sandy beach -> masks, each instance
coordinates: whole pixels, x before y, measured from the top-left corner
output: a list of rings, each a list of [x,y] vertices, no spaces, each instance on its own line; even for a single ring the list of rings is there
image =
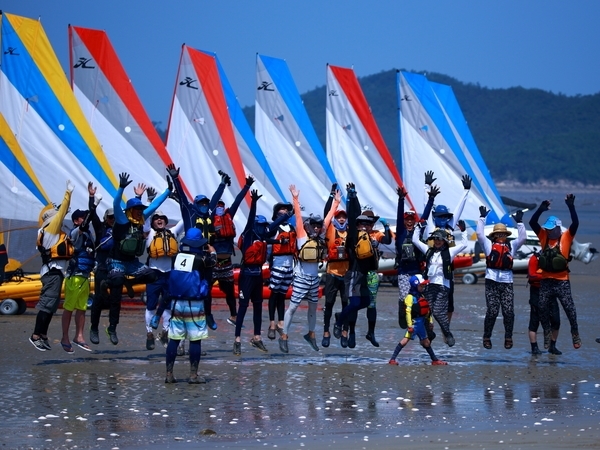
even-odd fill
[[[306,307],[297,311],[290,335],[290,354],[281,353],[276,342],[265,339],[268,355],[250,347],[251,319],[247,317],[240,358],[232,355],[233,328],[225,322],[228,313],[223,300],[216,300],[215,313],[219,327],[203,343],[202,374],[209,380],[205,385],[190,385],[186,382],[189,371],[186,357],[179,357],[174,372],[180,383],[165,386],[164,348],[157,342],[156,350],[146,351],[142,305],[124,309],[118,329],[120,344],[113,347],[104,333],[91,354],[76,347],[72,356],[60,348],[60,311],[49,328],[53,351],[37,352],[27,340],[33,328],[36,310],[30,309],[22,316],[0,316],[3,340],[0,356],[3,419],[0,425],[3,448],[264,448],[336,448],[400,448],[503,448],[508,447],[595,448],[600,442],[600,346],[594,339],[600,335],[597,264],[573,263],[572,283],[583,347],[578,350],[573,349],[565,314],[557,346],[564,354],[531,356],[527,333],[529,309],[525,275],[515,275],[515,347],[505,351],[501,315],[494,330],[492,350],[485,350],[481,344],[485,307],[483,283],[456,286],[456,311],[451,324],[457,344],[449,349],[439,337],[432,343],[438,356],[450,365],[433,367],[419,344],[412,342],[399,355],[397,368],[386,363],[401,335],[397,323],[397,289],[383,284],[378,298],[377,349],[365,339],[366,321],[364,310],[359,314],[356,349],[343,349],[335,339],[330,347],[315,353],[301,337],[306,331]],[[322,328],[321,305],[318,318],[319,347]],[[100,324],[108,325],[105,314]],[[264,320],[268,319],[265,301]]]

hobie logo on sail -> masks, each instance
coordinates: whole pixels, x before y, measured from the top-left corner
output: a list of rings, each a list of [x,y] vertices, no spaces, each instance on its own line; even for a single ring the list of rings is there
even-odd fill
[[[186,78],[182,81],[180,81],[179,85],[185,86],[185,87],[198,90],[198,87],[194,86],[192,86],[192,83],[194,83],[198,80],[195,80],[190,77],[184,77]]]
[[[329,96],[338,96],[338,94],[336,90],[335,89],[331,89],[329,92]]]
[[[404,95],[401,99],[401,101],[412,101],[412,100],[408,95]]]
[[[20,56],[20,54],[19,53],[15,53],[17,49],[13,47],[8,47],[6,51],[3,53],[6,55],[16,56]]]
[[[80,57],[77,63],[73,66],[74,68],[91,69],[95,69],[95,66],[89,66],[86,64],[93,60],[90,58]]]
[[[257,90],[272,91],[274,91],[274,89],[270,87],[273,84],[266,81],[263,81],[259,87],[258,86]]]

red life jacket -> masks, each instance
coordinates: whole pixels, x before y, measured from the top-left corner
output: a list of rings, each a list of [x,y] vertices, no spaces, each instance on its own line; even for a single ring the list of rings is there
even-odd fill
[[[252,242],[252,244],[243,252],[242,259],[242,264],[251,265],[258,265],[262,266],[266,262],[267,258],[267,244],[263,240],[257,239]],[[243,234],[239,236],[238,244],[238,248],[243,249]]]
[[[511,248],[509,244],[503,243],[493,243],[491,252],[486,258],[486,266],[489,268],[503,270],[511,270],[513,266],[513,257],[511,253]]]
[[[276,239],[280,240],[285,239],[289,240],[287,244],[283,244],[277,243],[272,245],[272,253],[274,256],[283,255],[295,255],[297,251],[296,233],[292,228],[289,232],[285,231],[280,231]]]
[[[236,231],[233,219],[227,210],[223,215],[214,215],[214,227],[215,233],[217,238],[232,238],[236,236]]]

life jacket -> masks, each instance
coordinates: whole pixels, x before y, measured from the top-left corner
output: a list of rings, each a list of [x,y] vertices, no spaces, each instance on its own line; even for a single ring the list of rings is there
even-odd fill
[[[234,222],[229,212],[226,212],[222,215],[214,215],[214,224],[215,236],[221,239],[232,238],[236,236],[236,231]]]
[[[238,248],[242,249],[243,254],[242,257],[242,264],[249,265],[258,265],[262,266],[266,262],[267,258],[267,243],[260,239],[254,239],[245,251],[243,249],[244,242],[243,241],[244,236],[245,235],[241,234],[238,240]],[[252,236],[258,238],[258,236],[253,233]]]
[[[489,268],[503,270],[511,270],[513,266],[513,257],[511,252],[511,248],[510,244],[506,243],[493,243],[491,252],[486,258],[486,266]]]
[[[443,274],[446,279],[451,280],[453,276],[453,267],[448,246],[441,251],[441,253]],[[431,258],[435,252],[434,248],[429,248],[425,256],[426,265],[425,270],[423,274],[423,278],[428,280],[428,274],[430,263]]]
[[[214,241],[215,233],[215,228],[212,220],[208,217],[197,217],[195,224],[195,227],[201,230],[204,238],[208,239],[211,244]]]
[[[327,259],[330,261],[339,261],[348,260],[348,255],[345,246],[347,231],[340,231],[336,229],[332,224],[328,228],[326,237],[325,241],[327,246]]]
[[[125,236],[119,243],[119,249],[120,253],[126,256],[140,256],[144,253],[145,247],[145,241],[142,228],[136,225],[130,224],[129,229]]]
[[[358,234],[357,242],[355,246],[355,254],[358,259],[367,259],[372,257],[376,254],[372,244],[371,239],[368,232],[364,231],[359,231]]]
[[[62,231],[59,234],[58,242],[49,248],[44,248],[43,243],[44,229],[41,229],[38,234],[37,243],[37,248],[41,255],[43,264],[47,264],[52,260],[68,260],[72,258],[74,254],[74,247],[72,241],[68,238],[67,234]]]
[[[538,262],[538,267],[544,271],[549,272],[562,272],[568,269],[568,263],[571,259],[571,256],[568,259],[563,256],[560,250],[560,240],[554,247],[550,247],[547,242],[543,250],[541,251]]]
[[[294,229],[290,226],[290,231],[282,231],[281,228],[276,238],[277,240],[287,239],[289,243],[285,244],[276,243],[272,245],[272,256],[287,255],[295,255],[297,250],[296,233]]]
[[[89,274],[94,268],[96,262],[95,258],[94,243],[89,232],[83,232],[80,236],[81,242],[78,238],[76,242],[77,244],[82,243],[74,249],[74,255],[69,264],[68,272],[70,275],[77,274]]]
[[[156,231],[152,240],[148,248],[148,256],[152,258],[166,257],[172,257],[176,255],[178,251],[178,243],[173,234],[169,229],[163,229],[165,230]]]
[[[198,262],[195,261],[196,255],[182,252],[177,254],[174,264],[169,276],[168,289],[171,300],[172,299],[202,300],[208,296],[210,287],[208,280],[204,279],[197,267]]]
[[[320,239],[313,239],[309,238],[302,246],[298,252],[298,259],[305,262],[319,262],[323,260],[324,254],[324,248]]]
[[[430,309],[429,302],[422,296],[417,297],[411,294],[412,299],[411,314],[411,318],[416,319],[414,318],[427,317],[430,313]],[[406,308],[407,306],[405,301],[402,301],[398,316],[399,322],[399,326],[404,329],[407,329],[409,325],[406,320]]]

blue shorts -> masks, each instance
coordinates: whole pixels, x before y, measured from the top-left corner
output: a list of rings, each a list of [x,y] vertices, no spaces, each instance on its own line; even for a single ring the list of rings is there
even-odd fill
[[[421,318],[413,319],[413,331],[412,333],[407,330],[405,337],[414,340],[416,336],[421,340],[427,339],[428,337],[426,328],[425,324],[426,322],[424,317],[419,317]]]

